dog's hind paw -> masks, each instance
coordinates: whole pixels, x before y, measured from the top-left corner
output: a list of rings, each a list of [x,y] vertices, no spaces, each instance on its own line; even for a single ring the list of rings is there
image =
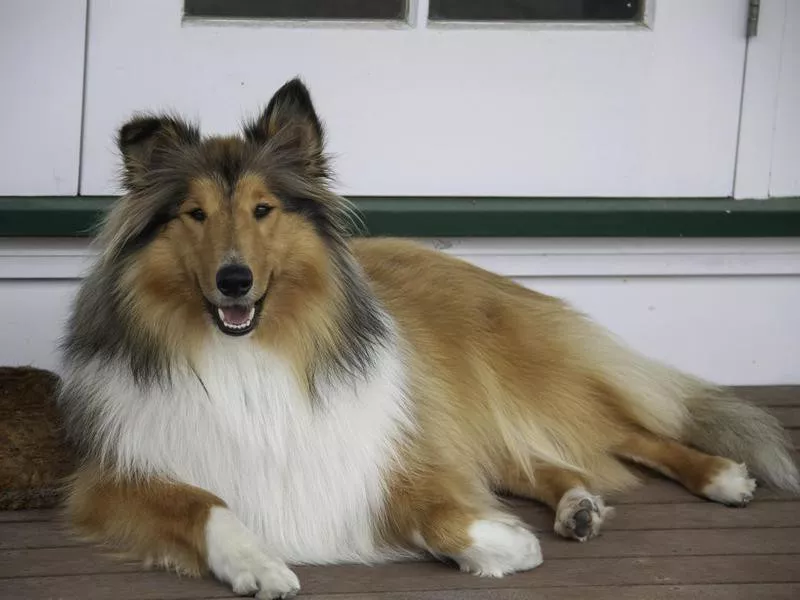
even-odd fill
[[[730,461],[729,465],[717,472],[708,484],[703,488],[702,493],[707,499],[731,506],[744,507],[752,500],[756,486],[756,481],[748,476],[747,469],[744,464],[740,464]]]
[[[591,494],[583,488],[576,488],[567,492],[561,499],[557,508],[554,529],[557,534],[563,537],[577,540],[582,542],[598,535],[603,522],[613,514],[613,509],[606,506],[602,498]]]

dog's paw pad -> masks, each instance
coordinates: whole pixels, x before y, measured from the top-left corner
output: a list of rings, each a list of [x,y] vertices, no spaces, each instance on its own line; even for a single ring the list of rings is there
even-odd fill
[[[575,489],[567,493],[561,500],[558,507],[554,528],[555,532],[563,537],[577,540],[582,542],[598,535],[602,524],[612,513],[612,509],[606,506],[600,497],[589,494],[585,489]]]

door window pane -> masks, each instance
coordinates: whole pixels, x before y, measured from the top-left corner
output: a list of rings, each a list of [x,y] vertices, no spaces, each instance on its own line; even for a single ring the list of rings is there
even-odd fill
[[[185,15],[193,17],[287,19],[336,20],[400,20],[406,17],[406,0],[184,0]]]
[[[642,6],[646,0],[430,0],[429,19],[441,21],[453,20],[466,21],[631,21],[640,19]]]

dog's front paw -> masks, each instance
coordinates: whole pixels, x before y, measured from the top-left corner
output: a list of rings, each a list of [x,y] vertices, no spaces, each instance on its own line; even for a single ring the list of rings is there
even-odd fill
[[[282,561],[269,556],[261,547],[257,539],[229,509],[216,506],[211,512],[206,527],[207,557],[208,566],[217,578],[230,584],[233,591],[240,595],[253,595],[260,600],[269,600],[290,598],[296,595],[300,589],[298,578]]]
[[[250,555],[242,558],[240,563],[232,566],[229,581],[233,591],[237,594],[246,596],[254,594],[260,600],[269,600],[291,598],[295,596],[300,589],[298,578],[287,566],[270,560],[265,556]]]
[[[484,577],[502,577],[507,574],[533,569],[542,563],[542,555],[539,542],[533,533],[521,525],[512,521],[504,522],[500,520],[482,519],[474,522],[469,530],[473,543],[461,553],[451,557],[458,563],[461,570]]]

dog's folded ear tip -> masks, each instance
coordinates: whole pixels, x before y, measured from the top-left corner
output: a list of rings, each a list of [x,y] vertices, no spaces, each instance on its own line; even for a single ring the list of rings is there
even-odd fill
[[[135,114],[119,128],[116,140],[117,145],[122,155],[125,171],[123,183],[128,188],[135,187],[135,183],[151,166],[151,162],[158,149],[176,148],[199,142],[201,138],[199,128],[176,116],[149,114]]]
[[[135,116],[120,127],[117,138],[118,145],[123,148],[142,141],[155,134],[160,128],[162,124],[160,119],[154,116]]]

